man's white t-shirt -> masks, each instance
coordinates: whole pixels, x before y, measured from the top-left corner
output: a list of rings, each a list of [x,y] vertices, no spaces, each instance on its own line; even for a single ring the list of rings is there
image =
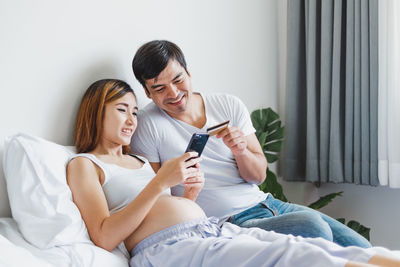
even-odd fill
[[[200,94],[204,101],[207,120],[204,126],[200,129],[171,117],[152,102],[139,112],[138,119],[138,126],[131,143],[133,152],[143,155],[151,162],[163,162],[182,155],[185,151],[193,133],[206,132],[207,128],[225,121],[230,120],[229,125],[238,127],[246,136],[255,132],[247,109],[240,99],[234,96],[223,94]],[[223,220],[230,216],[238,213],[255,205],[266,198],[266,194],[260,190],[257,185],[248,183],[240,177],[237,164],[231,151],[221,140],[212,135],[208,140],[201,156],[200,169],[204,172],[205,184],[196,201],[204,210],[207,216],[214,216]],[[184,188],[182,184],[171,188],[172,195],[182,196]]]

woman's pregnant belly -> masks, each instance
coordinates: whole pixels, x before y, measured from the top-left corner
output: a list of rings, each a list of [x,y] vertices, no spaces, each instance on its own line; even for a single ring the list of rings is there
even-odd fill
[[[203,210],[194,202],[185,198],[166,195],[162,195],[155,203],[145,218],[136,231],[131,234],[125,241],[125,246],[129,252],[141,241],[152,234],[166,228],[182,222],[206,216]]]

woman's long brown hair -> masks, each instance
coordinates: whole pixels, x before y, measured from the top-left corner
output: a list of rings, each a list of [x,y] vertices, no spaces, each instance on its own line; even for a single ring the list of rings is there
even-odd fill
[[[102,132],[105,107],[106,104],[122,97],[128,93],[132,93],[136,97],[133,90],[126,82],[115,79],[104,79],[95,82],[87,89],[81,101],[76,120],[74,140],[77,153],[85,153],[94,150],[100,140]],[[130,146],[123,146],[123,153],[125,154],[130,151]]]

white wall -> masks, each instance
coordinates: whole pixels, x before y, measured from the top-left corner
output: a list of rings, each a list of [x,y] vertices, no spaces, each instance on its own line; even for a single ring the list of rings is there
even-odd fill
[[[372,244],[376,246],[384,246],[393,249],[400,250],[400,214],[398,206],[400,202],[400,189],[393,189],[386,187],[376,187],[347,184],[324,184],[318,189],[312,183],[292,182],[286,182],[281,180],[285,194],[291,202],[307,205],[317,200],[321,196],[334,192],[338,192],[343,191],[343,196],[336,198],[331,203],[321,210],[334,218],[345,218],[346,221],[355,220],[371,228],[370,236]],[[278,35],[280,52],[279,67],[279,105],[278,110],[283,120],[285,112],[286,63],[286,45],[287,39],[286,34],[287,4],[287,0],[283,0],[278,3]]]
[[[192,74],[194,89],[206,92],[227,92],[239,96],[251,110],[262,107],[277,106],[277,36],[276,4],[278,0],[254,0],[250,1],[234,0],[210,0],[194,1],[182,0],[154,1],[125,0],[107,1],[103,0],[69,1],[39,0],[16,0],[10,1],[0,0],[0,86],[1,90],[0,107],[0,159],[2,155],[2,143],[5,137],[20,131],[36,135],[66,145],[72,144],[73,121],[80,98],[90,83],[98,79],[110,77],[124,79],[132,85],[137,93],[140,108],[147,102],[142,89],[135,80],[131,68],[131,60],[137,48],[145,42],[154,39],[166,39],[176,42],[183,50],[186,55],[189,70]],[[2,171],[0,163],[0,216],[10,216]]]

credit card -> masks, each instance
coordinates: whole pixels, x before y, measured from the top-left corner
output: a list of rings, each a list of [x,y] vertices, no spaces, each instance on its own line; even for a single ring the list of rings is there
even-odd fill
[[[208,132],[210,136],[213,136],[217,134],[223,130],[227,128],[230,121],[230,120],[223,122],[214,126],[207,128],[207,132]]]

